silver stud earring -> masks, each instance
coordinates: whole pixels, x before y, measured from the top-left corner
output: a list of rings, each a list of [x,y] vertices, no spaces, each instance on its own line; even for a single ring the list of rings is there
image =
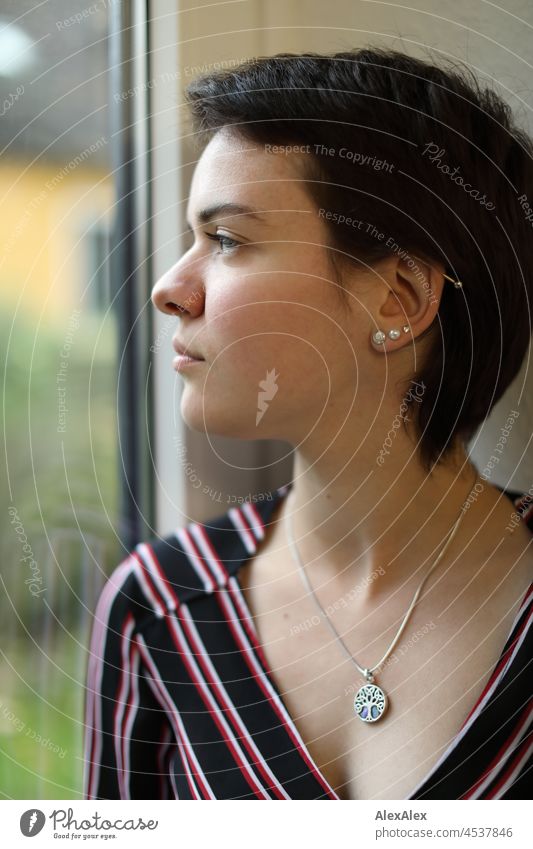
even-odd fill
[[[377,344],[382,344],[386,341],[386,336],[384,332],[380,330],[377,330],[372,336],[372,340]]]
[[[402,328],[402,329],[404,333],[408,333],[409,331],[409,327],[408,325],[404,325]]]
[[[396,340],[400,337],[401,333],[398,329],[392,329],[388,331],[388,335],[390,339],[395,340]]]

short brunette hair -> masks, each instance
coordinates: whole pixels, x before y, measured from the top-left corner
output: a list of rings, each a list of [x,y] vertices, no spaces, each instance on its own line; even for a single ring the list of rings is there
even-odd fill
[[[448,454],[458,437],[466,444],[520,369],[531,335],[529,304],[532,292],[533,250],[533,144],[529,135],[514,123],[510,107],[492,90],[482,87],[467,66],[449,62],[447,68],[391,50],[372,48],[330,54],[281,54],[253,59],[230,69],[204,75],[188,84],[186,98],[201,145],[221,129],[230,126],[254,143],[310,145],[304,168],[307,188],[327,226],[334,263],[374,263],[396,253],[443,263],[447,273],[463,282],[462,291],[446,282],[436,321],[422,336],[430,335],[428,353],[413,378],[425,386],[422,402],[412,403],[421,459],[428,471]],[[355,227],[345,219],[363,220],[374,227]]]

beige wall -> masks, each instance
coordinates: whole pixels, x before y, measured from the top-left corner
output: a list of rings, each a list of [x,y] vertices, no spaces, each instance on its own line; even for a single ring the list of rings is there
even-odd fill
[[[371,45],[386,46],[420,56],[428,56],[428,49],[438,56],[462,59],[468,62],[476,72],[494,82],[497,88],[533,127],[533,120],[529,113],[533,103],[533,4],[528,0],[512,0],[498,7],[480,0],[415,0],[409,3],[348,0],[251,0],[214,6],[209,0],[192,0],[179,16],[178,66],[185,84],[194,68],[222,61],[229,62],[241,57],[308,50],[320,52],[336,51]]]

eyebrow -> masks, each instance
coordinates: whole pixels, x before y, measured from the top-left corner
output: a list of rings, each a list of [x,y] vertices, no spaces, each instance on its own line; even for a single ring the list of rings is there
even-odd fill
[[[205,224],[214,219],[214,218],[233,215],[234,216],[238,215],[253,218],[257,220],[264,221],[264,216],[256,209],[252,207],[230,202],[221,202],[199,210],[197,214],[197,219],[199,224]],[[187,232],[191,233],[193,229],[187,218],[185,222],[187,226]]]

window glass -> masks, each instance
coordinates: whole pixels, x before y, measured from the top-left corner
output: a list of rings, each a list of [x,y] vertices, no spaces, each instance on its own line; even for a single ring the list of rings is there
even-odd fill
[[[7,485],[2,486],[2,557],[0,581],[0,798],[81,798],[84,687],[88,653],[88,640],[95,604],[105,578],[123,555],[116,535],[119,469],[116,418],[117,331],[108,270],[109,240],[113,222],[114,195],[108,123],[108,3],[89,6],[67,0],[35,4],[27,0],[3,1],[0,12],[0,287],[1,293],[0,344],[2,348],[4,407],[4,461]]]

